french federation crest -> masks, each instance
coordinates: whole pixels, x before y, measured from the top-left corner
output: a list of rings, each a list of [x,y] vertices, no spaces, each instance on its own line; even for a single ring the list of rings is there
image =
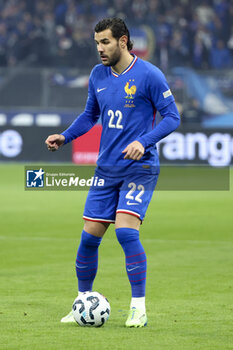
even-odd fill
[[[130,80],[125,84],[124,89],[127,95],[125,96],[126,102],[126,103],[124,107],[135,107],[133,99],[134,99],[134,96],[137,90],[136,84],[135,86],[134,83],[134,79]]]
[[[133,99],[133,95],[135,95],[137,89],[135,85],[131,85],[131,80],[129,80],[129,82],[127,82],[124,88],[125,91],[127,95],[125,98],[129,99]],[[132,80],[133,82],[134,80],[134,79]]]

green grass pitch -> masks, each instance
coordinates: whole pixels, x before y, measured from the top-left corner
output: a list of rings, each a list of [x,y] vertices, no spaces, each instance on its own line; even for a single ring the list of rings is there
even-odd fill
[[[24,165],[2,165],[0,167],[0,277],[0,349],[46,350],[71,349],[90,350],[118,349],[199,350],[233,350],[233,191],[161,191],[155,192],[144,223],[141,228],[141,239],[147,253],[148,260],[147,301],[148,327],[140,329],[126,329],[124,325],[130,301],[130,290],[125,270],[123,252],[116,239],[113,225],[106,234],[100,248],[99,271],[93,288],[106,295],[111,305],[111,315],[108,323],[101,328],[83,328],[73,325],[60,324],[60,318],[70,311],[72,303],[77,294],[77,285],[74,267],[76,253],[83,224],[82,215],[86,192],[42,192],[24,191]],[[233,179],[231,171],[231,184]]]

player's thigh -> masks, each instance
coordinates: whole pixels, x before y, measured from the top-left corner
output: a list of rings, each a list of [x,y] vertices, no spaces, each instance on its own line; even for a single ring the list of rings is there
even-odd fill
[[[116,212],[118,216],[118,214],[127,214],[135,217],[141,221],[143,221],[144,218],[156,186],[158,178],[158,175],[150,174],[138,174],[128,175],[125,179],[123,184],[121,187],[119,195],[119,200]]]
[[[104,180],[104,185],[100,187],[96,188],[91,188],[88,193],[85,205],[83,216],[84,220],[92,222],[98,222],[104,224],[99,227],[105,227],[105,223],[107,224],[115,222],[116,209],[118,204],[119,194],[119,179],[113,179],[105,177]],[[88,227],[93,227],[90,223]]]
[[[138,217],[131,215],[123,213],[117,213],[116,215],[115,228],[130,228],[134,229],[139,230],[140,224],[141,224],[141,220]]]
[[[93,221],[89,221],[85,220],[84,226],[84,230],[88,233],[98,237],[103,237],[104,234],[108,228],[108,227],[110,224],[111,223],[101,222]]]

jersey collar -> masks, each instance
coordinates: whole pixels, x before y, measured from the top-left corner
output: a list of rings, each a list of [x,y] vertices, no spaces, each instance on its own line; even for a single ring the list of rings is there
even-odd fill
[[[118,77],[125,74],[126,73],[133,67],[138,58],[135,54],[132,54],[133,58],[134,57],[132,62],[130,64],[122,73],[118,74],[115,72],[114,73],[111,67],[111,72],[113,76]]]

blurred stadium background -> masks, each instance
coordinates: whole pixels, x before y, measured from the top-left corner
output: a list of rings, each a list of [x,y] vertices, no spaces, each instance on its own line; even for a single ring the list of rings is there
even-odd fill
[[[47,350],[82,349],[84,343],[86,350],[114,348],[120,350],[142,348],[185,350],[232,350],[232,242],[233,222],[232,215],[233,199],[231,191],[202,191],[190,186],[190,191],[169,191],[171,178],[183,186],[187,181],[186,169],[191,169],[191,182],[196,176],[196,164],[207,165],[208,169],[229,168],[233,162],[233,5],[231,0],[0,0],[0,249],[0,285],[1,305],[0,309],[1,349]],[[129,307],[130,291],[125,272],[123,253],[115,237],[114,226],[110,227],[101,247],[99,269],[94,288],[109,297],[112,310],[111,318],[105,327],[91,330],[62,325],[58,322],[70,309],[72,302],[77,295],[74,265],[76,250],[83,225],[82,212],[86,195],[84,191],[45,192],[25,191],[25,164],[92,164],[96,161],[101,124],[96,125],[90,132],[58,152],[48,152],[43,142],[49,134],[63,131],[84,108],[87,95],[88,77],[93,66],[99,62],[93,39],[93,29],[97,21],[106,16],[119,16],[127,21],[134,43],[134,53],[158,66],[165,72],[181,115],[181,124],[178,130],[159,143],[161,164],[195,165],[180,167],[184,178],[169,171],[159,181],[165,179],[165,191],[155,191],[146,219],[140,231],[148,259],[147,309],[149,321],[148,327],[134,332],[123,327]]]
[[[94,0],[90,1],[78,0],[0,0],[0,161],[72,161],[76,163],[95,163],[99,146],[94,145],[99,136],[100,126],[96,126],[92,132],[61,152],[51,155],[43,147],[44,138],[50,133],[63,131],[84,108],[87,95],[88,76],[94,64],[99,63],[93,38],[93,28],[97,21],[106,16],[121,16],[129,26],[134,44],[134,51],[137,55],[150,61],[161,68],[166,75],[175,97],[183,121],[178,131],[161,142],[160,152],[161,162],[197,163],[226,166],[232,164],[233,149],[232,145],[233,129],[233,5],[231,0],[182,0],[178,1],[138,0]]]

